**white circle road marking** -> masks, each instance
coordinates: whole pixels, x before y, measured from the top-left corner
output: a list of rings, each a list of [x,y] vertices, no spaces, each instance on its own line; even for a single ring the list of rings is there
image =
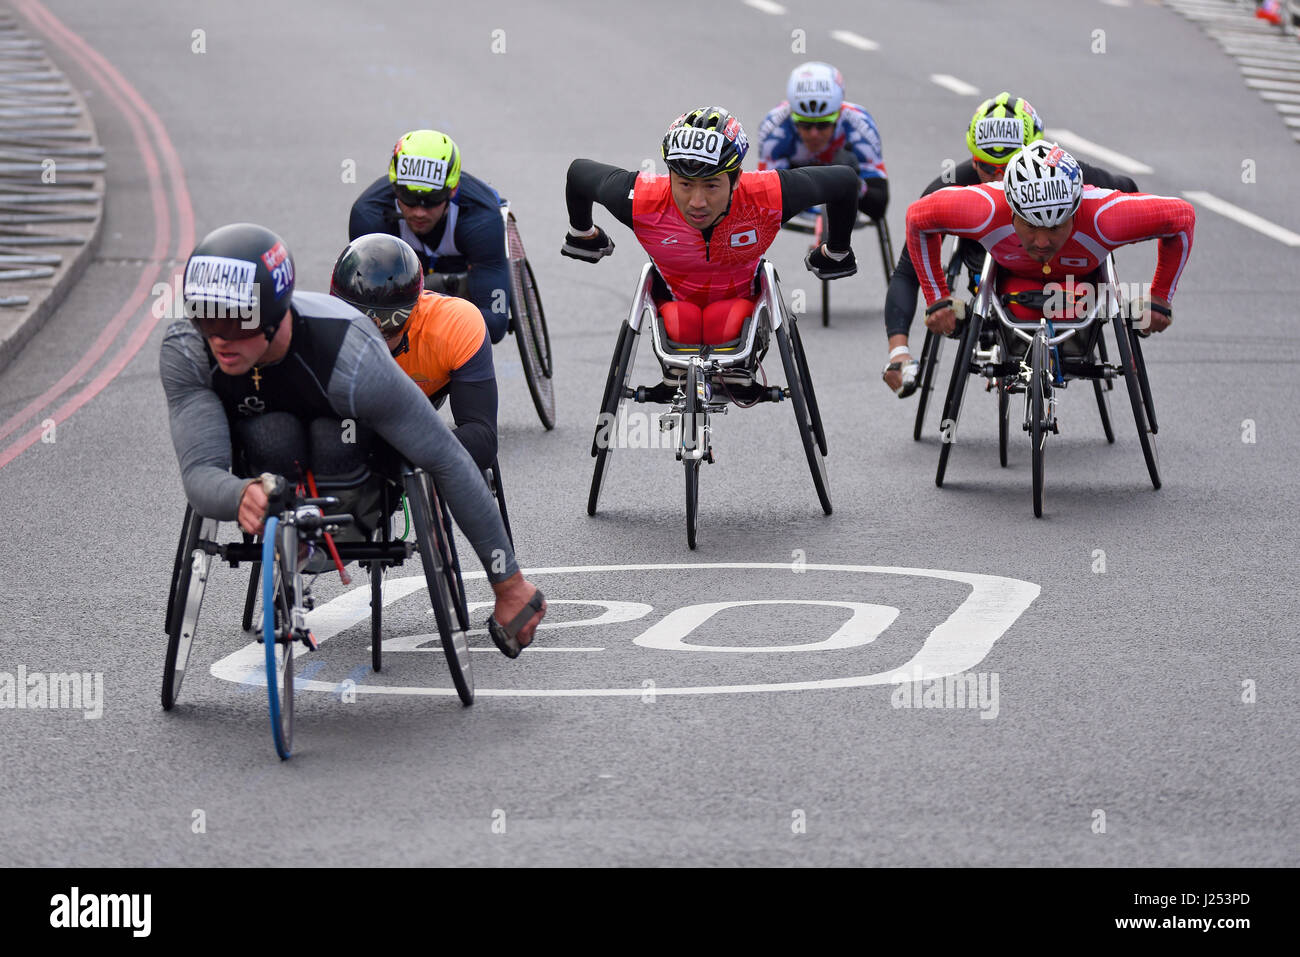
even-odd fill
[[[947,619],[935,627],[915,655],[900,667],[887,672],[851,677],[759,684],[655,688],[654,695],[732,694],[852,688],[928,680],[968,671],[977,664],[1037,597],[1042,588],[1034,583],[1000,576],[919,568],[828,564],[798,565],[802,573],[821,571],[938,579],[970,585],[972,591]],[[361,585],[308,613],[308,623],[320,643],[369,617],[369,586]],[[525,576],[622,572],[727,569],[763,569],[795,572],[792,563],[721,562],[574,566],[526,569]],[[217,678],[242,684],[264,684],[263,649],[255,641],[211,665],[210,673]],[[477,697],[642,697],[646,690],[641,686],[597,689],[476,689]],[[455,688],[401,687],[356,684],[355,692],[368,694],[453,696]],[[426,585],[422,574],[385,581],[384,598],[386,605]],[[337,692],[340,683],[312,680],[295,681],[295,690]],[[485,571],[463,573],[465,581],[486,578]]]

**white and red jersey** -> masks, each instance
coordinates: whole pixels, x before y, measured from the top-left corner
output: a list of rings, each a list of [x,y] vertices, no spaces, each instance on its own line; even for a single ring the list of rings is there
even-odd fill
[[[1012,226],[1012,216],[1001,181],[969,187],[949,187],[935,191],[910,205],[907,212],[907,246],[929,305],[949,295],[940,249],[944,233],[976,239],[1003,269],[1019,277],[1050,282],[1086,275],[1096,269],[1110,252],[1121,246],[1153,239],[1159,239],[1157,264],[1150,295],[1171,301],[1192,246],[1196,212],[1191,204],[1179,198],[1111,190],[1085,186],[1069,239],[1048,265],[1036,262],[1027,254]]]
[[[741,173],[734,188],[728,213],[713,228],[706,243],[705,233],[687,223],[674,203],[668,175],[638,174],[633,191],[633,231],[669,287],[675,299],[693,302],[702,308],[722,299],[749,298],[758,263],[780,230],[782,215],[782,191],[777,171]]]

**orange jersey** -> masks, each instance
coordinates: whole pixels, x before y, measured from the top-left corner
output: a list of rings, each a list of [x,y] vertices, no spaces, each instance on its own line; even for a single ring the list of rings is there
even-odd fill
[[[469,301],[426,291],[422,293],[405,327],[409,348],[396,357],[398,364],[426,395],[432,395],[449,383],[452,371],[461,367],[478,352],[487,334],[485,323],[478,308]]]

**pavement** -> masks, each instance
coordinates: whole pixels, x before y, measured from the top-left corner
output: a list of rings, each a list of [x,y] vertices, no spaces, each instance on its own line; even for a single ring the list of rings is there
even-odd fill
[[[365,11],[340,0],[284,0],[270,24],[256,2],[172,5],[15,0],[88,104],[108,161],[100,248],[38,335],[0,374],[0,673],[101,675],[101,708],[0,708],[0,844],[15,865],[251,865],[287,864],[1297,866],[1295,538],[1299,355],[1291,314],[1300,200],[1293,186],[1295,144],[1273,108],[1243,86],[1234,61],[1195,24],[1156,2],[980,3],[657,4],[615,16],[594,0],[467,6],[450,20],[425,3],[394,3]],[[682,468],[664,448],[618,451],[597,517],[586,516],[591,436],[612,350],[644,257],[630,233],[598,210],[618,252],[595,266],[561,258],[566,165],[580,155],[636,169],[655,167],[663,128],[689,105],[723,103],[755,133],[797,62],[833,61],[883,132],[894,243],[902,244],[906,204],[964,150],[964,130],[979,100],[1006,88],[1027,97],[1077,156],[1131,167],[1144,190],[1195,199],[1199,224],[1170,329],[1147,344],[1164,487],[1151,489],[1125,394],[1112,393],[1117,442],[1106,444],[1089,388],[1064,391],[1047,461],[1047,516],[1032,517],[1028,440],[1013,432],[1010,466],[997,465],[995,397],[970,391],[944,488],[936,488],[937,410],[922,441],[911,440],[913,406],[882,386],[884,278],[866,232],[857,276],[834,284],[832,326],[818,324],[819,284],[801,268],[806,238],[784,233],[770,249],[788,296],[813,313],[801,326],[830,444],[831,517],[820,512],[788,405],[733,411],[715,423],[717,462],[702,469],[700,548],[686,549]],[[448,131],[461,146],[465,167],[510,197],[546,308],[555,358],[556,430],[542,432],[509,341],[497,348],[502,466],[520,561],[551,600],[550,627],[513,663],[472,633],[479,700],[457,704],[410,564],[387,583],[384,674],[369,673],[369,625],[347,614],[347,588],[320,578],[317,616],[331,628],[299,695],[294,758],[278,761],[238,620],[247,570],[219,569],[211,581],[180,706],[159,708],[165,598],[184,505],[156,369],[170,282],[197,234],[243,218],[276,228],[294,251],[300,287],[325,290],[353,199],[383,168],[398,134],[427,125]],[[1116,256],[1122,279],[1149,280],[1155,252],[1142,246]],[[950,684],[897,680],[898,672],[972,679],[962,708]],[[46,9],[104,62],[41,17]],[[482,577],[467,578],[471,602],[486,598]]]

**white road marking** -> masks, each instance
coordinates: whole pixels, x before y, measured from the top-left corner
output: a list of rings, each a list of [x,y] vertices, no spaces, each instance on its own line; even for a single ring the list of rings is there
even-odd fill
[[[1300,82],[1269,79],[1262,79],[1248,78],[1245,82],[1248,87],[1258,90],[1273,90],[1291,92],[1300,92]]]
[[[1102,4],[1118,7],[1130,7],[1130,0],[1101,0]]]
[[[1289,80],[1293,82],[1300,77],[1294,69],[1269,69],[1250,66],[1242,66],[1239,71],[1246,77],[1279,80]]]
[[[744,0],[745,4],[764,13],[771,15],[782,15],[787,12],[786,8],[780,4],[776,3],[771,0]]]
[[[873,51],[879,49],[879,44],[854,32],[836,29],[831,31],[830,36],[837,41],[864,51]]]
[[[919,681],[967,672],[976,666],[1037,597],[1042,588],[1033,582],[976,573],[902,567],[821,564],[805,564],[801,570],[930,578],[969,585],[972,591],[948,618],[933,629],[911,659],[891,671],[850,677],[749,685],[730,685],[654,688],[654,695],[739,694],[866,687]],[[320,643],[369,617],[369,585],[364,583],[308,613],[307,621]],[[791,571],[791,563],[707,563],[574,566],[523,569],[526,576],[648,571],[728,569],[758,569]],[[250,686],[265,686],[264,653],[259,643],[251,643],[211,665],[210,672],[216,678]],[[638,687],[554,689],[476,688],[477,697],[643,697],[648,690]],[[452,696],[457,693],[453,687],[395,687],[357,684],[355,692],[382,695]],[[386,579],[383,598],[386,605],[425,586],[423,575]],[[337,693],[340,682],[296,679],[295,690]],[[484,571],[464,572],[466,582],[487,577]],[[306,654],[295,644],[295,654]]]
[[[1145,175],[1154,173],[1154,169],[1146,164],[1088,140],[1066,129],[1054,129],[1048,137],[1072,153],[1082,152],[1100,160],[1108,166],[1113,167],[1131,175]]]
[[[754,601],[731,601],[691,605],[674,610],[633,640],[634,645],[658,650],[733,653],[783,653],[845,649],[871,643],[897,618],[900,610],[896,607],[854,602],[806,600],[758,600]],[[764,646],[709,645],[687,642],[686,638],[698,627],[720,611],[737,607],[768,605],[832,606],[851,609],[851,619],[825,640],[818,642]]]
[[[1183,191],[1183,196],[1193,202],[1292,247],[1300,246],[1300,235],[1203,191]]]
[[[1259,95],[1266,100],[1275,103],[1300,103],[1300,92],[1270,91],[1261,91]]]
[[[936,84],[960,95],[967,96],[977,95],[979,92],[978,88],[948,74],[930,74],[930,80]]]

